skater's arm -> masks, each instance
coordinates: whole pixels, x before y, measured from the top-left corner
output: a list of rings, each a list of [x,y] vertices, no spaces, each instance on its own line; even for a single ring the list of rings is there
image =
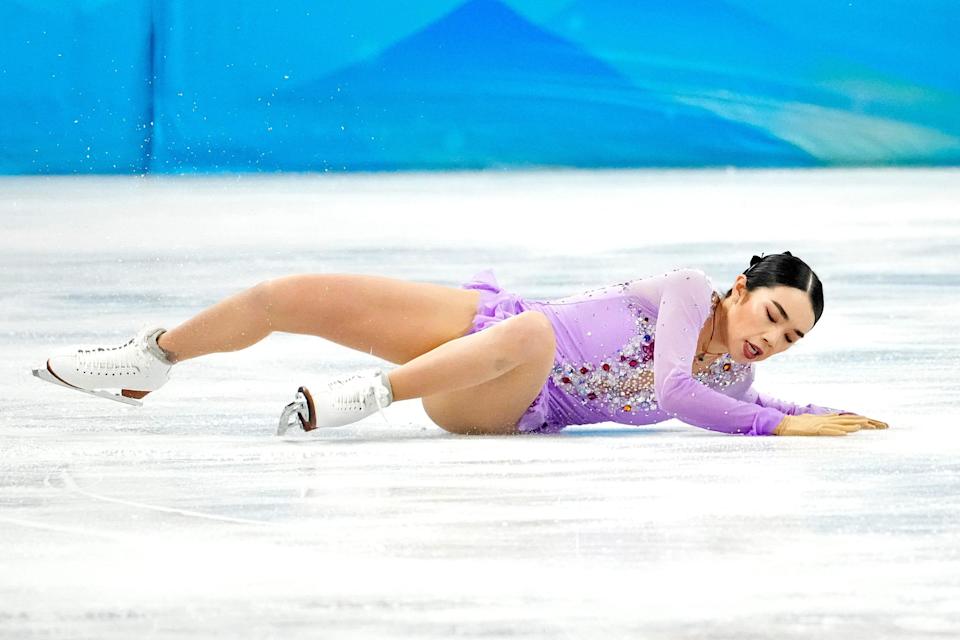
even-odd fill
[[[666,274],[659,305],[654,352],[654,389],[661,409],[686,423],[711,430],[748,435],[773,435],[776,428],[786,415],[777,409],[729,397],[702,384],[693,377],[691,370],[698,337],[709,313],[713,286],[709,279],[702,271],[694,269],[680,269]]]
[[[856,414],[854,412],[818,405],[812,403],[802,406],[782,400],[776,398],[758,391],[751,386],[744,394],[741,399],[747,402],[752,402],[762,407],[774,408],[782,413],[789,415],[795,415],[812,414],[816,415],[839,414]]]
[[[757,391],[752,384],[740,398],[748,402],[753,402],[760,406],[774,408],[786,415],[797,416],[803,415],[824,416],[850,416],[864,418],[863,428],[872,429],[883,429],[888,428],[888,424],[882,421],[867,417],[855,412],[812,404],[801,406],[775,398]]]
[[[788,415],[795,415],[812,414],[816,415],[839,414],[856,414],[854,412],[818,405],[812,403],[801,406],[758,391],[753,383],[755,372],[751,369],[748,379],[747,389],[739,398],[746,402],[750,402],[762,407],[772,408]]]

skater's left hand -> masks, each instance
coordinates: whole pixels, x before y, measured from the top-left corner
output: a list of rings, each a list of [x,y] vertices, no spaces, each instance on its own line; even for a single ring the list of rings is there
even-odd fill
[[[826,414],[827,415],[846,415],[864,418],[867,422],[861,425],[863,429],[886,429],[890,427],[887,423],[857,414],[849,413],[841,413],[837,412]]]

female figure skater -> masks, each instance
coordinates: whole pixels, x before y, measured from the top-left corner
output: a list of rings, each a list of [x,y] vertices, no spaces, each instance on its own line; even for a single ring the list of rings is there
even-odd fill
[[[807,264],[789,252],[756,257],[722,297],[702,270],[683,268],[550,301],[529,300],[502,290],[489,269],[457,288],[367,275],[337,274],[299,274],[268,280],[225,299],[174,328],[144,327],[125,345],[109,348],[75,349],[53,357],[35,374],[52,382],[134,404],[166,383],[172,364],[210,353],[241,350],[277,331],[315,335],[376,356],[400,366],[354,373],[300,390],[281,416],[278,434],[292,426],[305,430],[353,423],[397,401],[420,398],[428,417],[445,430],[460,434],[552,433],[570,425],[610,421],[637,425],[677,418],[691,425],[732,434],[761,435],[842,435],[862,429],[884,429],[887,424],[852,412],[809,404],[801,406],[767,396],[753,388],[754,365],[786,350],[808,336],[823,312],[822,283]]]

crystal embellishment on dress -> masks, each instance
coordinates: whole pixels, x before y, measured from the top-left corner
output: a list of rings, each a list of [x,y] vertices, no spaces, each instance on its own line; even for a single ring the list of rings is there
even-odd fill
[[[590,404],[605,408],[609,413],[630,413],[656,410],[658,406],[653,389],[653,358],[655,338],[655,324],[646,312],[632,303],[627,303],[635,320],[636,332],[624,346],[612,357],[604,359],[599,363],[555,363],[551,376],[555,386],[576,397],[585,405]]]
[[[713,362],[706,370],[696,373],[693,377],[700,383],[712,388],[721,389],[744,380],[752,367],[752,363],[742,364],[733,360],[729,353],[724,353]]]
[[[633,336],[612,356],[595,363],[588,362],[576,363],[556,362],[550,375],[555,386],[580,400],[581,404],[603,410],[608,414],[617,415],[658,410],[658,404],[654,389],[654,356],[656,323],[645,310],[631,302],[626,305],[634,316],[636,330]],[[691,376],[705,386],[720,389],[744,380],[753,365],[736,363],[729,354],[725,352],[705,370]]]

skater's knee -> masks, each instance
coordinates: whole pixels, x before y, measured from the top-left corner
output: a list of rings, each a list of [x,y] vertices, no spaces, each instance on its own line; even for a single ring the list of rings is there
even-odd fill
[[[309,294],[307,278],[302,275],[288,275],[262,281],[250,289],[250,293],[254,307],[264,313],[270,320],[271,326],[278,330],[283,330],[285,319],[290,318],[302,310],[303,302]]]
[[[525,311],[503,323],[503,345],[507,351],[522,360],[537,358],[543,353],[552,354],[555,349],[555,338],[552,325],[545,315],[536,311]]]
[[[263,314],[269,321],[271,326],[287,312],[288,305],[285,300],[287,285],[283,282],[283,278],[275,278],[259,282],[249,290],[250,304],[254,311]]]

